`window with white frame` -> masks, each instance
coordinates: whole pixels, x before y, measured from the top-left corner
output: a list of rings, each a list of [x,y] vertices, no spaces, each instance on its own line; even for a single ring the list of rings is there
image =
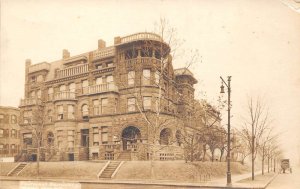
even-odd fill
[[[93,127],[93,144],[94,146],[98,146],[99,144],[99,128],[97,127]]]
[[[62,120],[63,118],[63,105],[58,105],[57,108],[57,116],[58,114],[57,119],[58,120]]]
[[[109,113],[108,110],[108,99],[106,98],[102,98],[101,101],[101,114],[105,114]]]
[[[82,92],[83,94],[87,94],[88,92],[88,87],[89,85],[88,80],[83,80],[82,83]]]
[[[68,119],[74,119],[75,118],[74,113],[74,105],[70,105],[69,103],[68,108]]]
[[[15,115],[11,115],[11,122],[12,124],[16,124],[17,122],[17,116]]]
[[[133,96],[133,98],[128,98],[127,101],[127,106],[128,112],[136,111],[135,110],[136,100]]]
[[[99,100],[97,99],[95,100],[93,100],[93,114],[95,115],[99,115]]]
[[[48,122],[52,122],[52,110],[50,108],[47,112]]]
[[[69,86],[69,91],[73,93],[75,93],[76,87],[75,83],[70,83]]]
[[[61,92],[66,91],[66,86],[65,85],[61,85],[59,88],[60,93]]]
[[[68,141],[68,147],[69,149],[73,149],[74,147],[74,130],[69,130],[67,131],[68,133],[67,139]]]
[[[2,129],[0,129],[0,137],[4,137],[4,130]]]
[[[41,98],[41,90],[38,90],[37,93],[37,98]]]
[[[144,69],[143,72],[143,76],[142,81],[143,85],[150,85],[150,76],[151,74],[150,69]]]
[[[23,114],[24,118],[23,116],[23,122],[26,124],[31,122],[32,115],[32,111],[30,110],[26,111],[24,111],[24,116]]]
[[[88,106],[89,105],[86,104],[82,105],[81,109],[82,113],[82,116],[88,116],[89,112],[88,110]]]
[[[11,132],[11,137],[13,138],[17,138],[17,133],[15,129],[12,129]]]
[[[11,144],[11,153],[16,153],[16,151],[15,144]]]
[[[96,85],[100,85],[103,84],[103,78],[102,77],[98,77],[97,79],[96,77]]]
[[[106,82],[109,83],[113,83],[114,80],[112,75],[108,75],[107,77],[106,75]]]
[[[36,80],[38,81],[36,82],[42,82],[44,80],[42,75],[38,75]]]
[[[129,71],[128,74],[128,85],[134,85],[135,79],[135,71]]]
[[[144,110],[150,110],[151,108],[151,97],[149,96],[144,96],[143,99],[143,104]]]
[[[107,144],[108,142],[108,127],[106,126],[102,126],[101,129],[101,136],[102,144]]]
[[[48,100],[52,100],[53,98],[53,94],[54,92],[52,87],[48,88]]]

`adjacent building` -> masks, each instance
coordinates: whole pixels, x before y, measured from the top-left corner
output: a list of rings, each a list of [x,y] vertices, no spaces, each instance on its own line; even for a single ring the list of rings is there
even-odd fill
[[[20,101],[21,117],[20,124],[22,129],[20,133],[22,147],[26,153],[25,158],[36,160],[37,146],[41,146],[42,160],[49,161],[76,160],[119,159],[145,160],[149,159],[170,160],[183,158],[183,151],[181,139],[181,133],[186,132],[186,123],[185,119],[191,112],[191,104],[194,100],[194,84],[198,83],[191,71],[185,68],[179,69],[173,69],[169,45],[158,35],[151,33],[139,33],[128,36],[122,37],[115,37],[113,46],[106,47],[105,41],[98,39],[98,49],[71,57],[68,50],[63,50],[62,59],[50,63],[46,62],[32,64],[30,59],[26,60],[25,77],[25,91],[24,98]],[[40,133],[42,137],[37,137],[36,133]]]
[[[20,150],[20,138],[19,131],[20,129],[18,123],[20,112],[21,111],[17,108],[0,106],[0,156],[1,158],[6,157],[15,157],[19,154]]]

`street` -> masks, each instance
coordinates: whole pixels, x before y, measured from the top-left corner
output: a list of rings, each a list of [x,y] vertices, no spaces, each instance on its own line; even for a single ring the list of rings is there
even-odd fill
[[[267,188],[268,189],[280,189],[284,188],[293,189],[299,189],[300,187],[300,167],[293,167],[293,173],[291,174],[288,172],[284,174],[279,174],[272,182]]]

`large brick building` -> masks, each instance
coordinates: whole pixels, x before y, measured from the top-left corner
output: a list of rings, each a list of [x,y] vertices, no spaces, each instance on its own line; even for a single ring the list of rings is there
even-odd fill
[[[183,151],[180,139],[180,133],[185,132],[184,119],[190,112],[190,104],[194,98],[194,90],[193,86],[197,81],[189,70],[185,68],[179,69],[173,69],[169,46],[158,35],[151,33],[139,33],[124,37],[115,37],[113,46],[107,47],[103,40],[98,40],[98,49],[72,57],[67,50],[63,50],[63,55],[62,59],[51,63],[45,62],[31,65],[31,60],[26,60],[25,81],[25,98],[21,100],[20,106],[21,112],[21,125],[22,147],[31,158],[35,158],[37,141],[31,128],[36,125],[34,116],[41,113],[44,121],[41,127],[42,137],[40,144],[42,148],[42,159],[47,161],[101,159],[137,159],[141,160],[151,158],[164,160],[169,159],[183,159]]]
[[[18,108],[0,106],[0,157],[14,157],[19,153],[20,149],[20,142],[19,127],[18,122],[20,111]]]

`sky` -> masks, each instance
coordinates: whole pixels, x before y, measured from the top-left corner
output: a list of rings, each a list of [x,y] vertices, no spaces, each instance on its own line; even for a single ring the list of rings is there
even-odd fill
[[[62,49],[67,49],[74,55],[97,49],[97,42],[99,38],[105,40],[108,46],[113,45],[113,39],[117,36],[124,36],[138,32],[153,31],[160,18],[168,19],[170,27],[176,28],[178,38],[186,41],[180,48],[187,52],[191,50],[198,50],[200,57],[198,61],[190,67],[199,82],[196,86],[196,97],[201,98],[204,91],[210,103],[214,103],[219,94],[221,81],[220,77],[232,76],[232,127],[237,128],[241,126],[241,117],[245,115],[245,107],[247,103],[247,96],[261,96],[269,107],[274,125],[277,131],[281,133],[280,142],[286,151],[286,157],[295,158],[296,149],[300,144],[300,49],[300,13],[285,3],[289,1],[269,0],[209,0],[195,1],[189,0],[181,1],[177,0],[149,1],[143,0],[111,1],[91,0],[87,1],[79,0],[55,0],[49,1],[27,0],[1,0],[1,28],[0,101],[0,106],[18,106],[20,99],[24,97],[25,60],[29,58],[34,64],[45,61],[49,62],[61,59],[62,55]],[[175,58],[173,62],[174,68],[183,67],[189,58],[188,52]],[[226,115],[222,123],[226,124]]]

